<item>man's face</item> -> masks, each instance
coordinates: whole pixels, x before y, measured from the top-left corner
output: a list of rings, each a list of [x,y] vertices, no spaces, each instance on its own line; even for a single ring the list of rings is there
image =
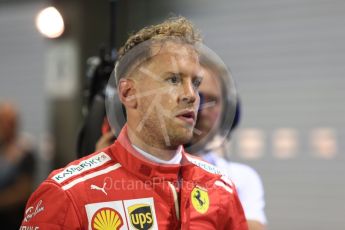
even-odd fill
[[[211,71],[211,69],[204,67],[203,70],[204,76],[203,81],[199,88],[199,91],[203,99],[200,111],[199,112],[196,127],[197,131],[198,129],[198,134],[195,134],[193,142],[200,140],[211,132],[211,130],[218,127],[220,120],[222,108],[221,99],[221,88],[219,82],[218,76]]]
[[[193,135],[193,130],[196,120],[197,112],[199,105],[198,87],[202,79],[198,56],[194,49],[190,46],[169,42],[162,46],[159,50],[153,50],[154,55],[151,59],[139,66],[137,70],[137,75],[134,79],[136,92],[135,93],[138,104],[137,111],[139,115],[137,118],[137,131],[145,140],[149,144],[161,147],[169,147],[173,148],[177,146],[189,142]]]

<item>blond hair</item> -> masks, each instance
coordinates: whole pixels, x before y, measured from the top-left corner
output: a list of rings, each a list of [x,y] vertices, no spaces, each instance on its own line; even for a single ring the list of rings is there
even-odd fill
[[[166,20],[159,24],[149,26],[144,28],[140,30],[136,33],[130,36],[122,48],[119,49],[118,58],[120,59],[130,50],[134,47],[143,42],[151,39],[154,40],[162,40],[166,38],[175,38],[185,43],[190,44],[194,44],[197,42],[201,41],[201,37],[199,32],[189,20],[183,17],[179,16],[180,17],[173,17]]]
[[[193,25],[190,21],[183,17],[179,16],[180,17],[173,17],[166,20],[159,24],[149,26],[144,28],[140,30],[136,33],[130,36],[122,48],[121,47],[118,53],[118,58],[117,62],[115,66],[115,72],[116,84],[118,83],[119,79],[123,77],[136,67],[136,65],[150,58],[152,50],[153,45],[157,42],[163,44],[165,40],[170,40],[187,44],[193,45],[201,41],[201,37],[199,32]],[[139,47],[133,52],[129,52],[134,50],[135,47]]]

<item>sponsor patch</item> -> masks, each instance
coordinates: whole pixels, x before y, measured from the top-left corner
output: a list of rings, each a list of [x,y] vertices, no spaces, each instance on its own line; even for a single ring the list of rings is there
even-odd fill
[[[77,165],[71,165],[67,167],[61,172],[52,177],[52,179],[58,183],[61,183],[74,176],[86,171],[97,167],[102,165],[111,160],[110,156],[103,152],[100,153],[92,157],[82,161]]]
[[[220,175],[224,175],[224,173],[219,169],[213,165],[207,162],[191,157],[187,156],[188,160],[192,163],[198,166],[206,171],[211,173]]]
[[[150,229],[153,225],[153,220],[151,207],[150,205],[142,204],[137,204],[139,205],[135,205],[128,207],[128,211],[131,225],[136,229],[145,230],[146,230]]]
[[[123,200],[124,204],[127,214],[127,219],[130,226],[130,229],[139,230],[158,230],[157,221],[155,211],[153,198],[141,198],[143,199]]]
[[[92,230],[119,230],[124,224],[124,222],[120,214],[115,210],[111,208],[101,208],[94,214],[92,218],[91,225]]]
[[[41,200],[39,200],[35,206],[32,206],[28,207],[25,211],[24,220],[22,221],[27,222],[28,222],[34,217],[41,212],[44,211],[43,201]]]
[[[147,198],[104,202],[89,204],[85,205],[89,225],[88,230],[103,230],[107,229],[122,230],[126,229],[141,230],[158,230],[157,220],[156,217],[153,197]]]
[[[122,201],[113,201],[109,202],[105,202],[89,204],[85,205],[85,207],[88,219],[89,226],[88,229],[90,230],[99,229],[97,230],[110,229],[123,230],[128,228],[127,224],[125,220],[125,214]],[[116,224],[114,225],[118,227],[116,228],[106,228],[103,226],[107,226],[110,224]],[[103,222],[105,218],[106,222]],[[103,223],[102,225],[99,223]]]
[[[105,189],[107,183],[105,181],[103,184],[103,187],[100,187],[96,185],[92,184],[91,183],[90,189],[93,190],[97,190],[102,192],[106,195],[108,195]]]
[[[192,205],[196,211],[202,214],[206,213],[209,207],[210,202],[207,190],[202,188],[198,186],[197,186],[192,190],[191,195]]]

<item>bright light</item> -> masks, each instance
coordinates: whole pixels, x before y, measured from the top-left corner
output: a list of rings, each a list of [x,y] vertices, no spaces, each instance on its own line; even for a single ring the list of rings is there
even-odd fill
[[[60,36],[61,36],[64,31],[64,22],[62,17],[59,11],[54,7],[48,7],[39,12],[39,13],[36,18],[36,26],[40,33],[46,37],[51,38],[56,38]]]
[[[276,130],[275,130],[272,137],[273,151],[273,153],[277,158],[282,159],[288,159],[293,158],[297,154],[298,146],[298,136],[297,131],[291,128],[280,128]]]
[[[242,158],[250,160],[257,159],[261,157],[262,157],[265,146],[265,136],[262,130],[258,129],[252,129],[246,128],[248,129],[242,129],[239,133],[239,143],[238,147],[239,153],[242,157]]]
[[[325,127],[326,128],[315,128],[311,133],[311,137],[310,137],[312,149],[314,154],[318,157],[326,159],[330,159],[334,158],[337,153],[338,148],[336,131],[334,129]]]

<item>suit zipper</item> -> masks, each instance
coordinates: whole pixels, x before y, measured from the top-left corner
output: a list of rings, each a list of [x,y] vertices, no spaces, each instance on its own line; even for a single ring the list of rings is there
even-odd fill
[[[178,194],[176,189],[174,185],[170,182],[168,182],[168,183],[173,195],[174,203],[176,215],[178,222],[180,219],[180,212],[179,203]]]

